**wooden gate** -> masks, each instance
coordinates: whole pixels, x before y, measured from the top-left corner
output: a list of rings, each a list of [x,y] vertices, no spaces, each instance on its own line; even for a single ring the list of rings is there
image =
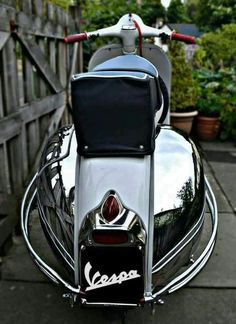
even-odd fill
[[[76,46],[66,46],[63,42],[64,34],[78,31],[78,23],[68,14],[56,6],[42,0],[25,0],[21,1],[11,0],[0,0],[0,248],[9,237],[20,218],[19,208],[24,188],[35,170],[42,150],[48,137],[54,132],[60,122],[66,123],[71,120],[66,108],[68,103],[68,85],[78,55]],[[74,6],[74,12],[78,12],[78,8]]]

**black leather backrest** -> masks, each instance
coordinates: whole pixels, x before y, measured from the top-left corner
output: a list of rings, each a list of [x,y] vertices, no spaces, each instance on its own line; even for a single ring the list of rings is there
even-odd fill
[[[72,98],[73,116],[78,144],[78,151],[80,155],[89,156],[139,155],[141,156],[152,153],[154,149],[154,107],[152,103],[152,87],[153,77],[143,73],[133,72],[120,72],[93,72],[75,76],[72,81]]]

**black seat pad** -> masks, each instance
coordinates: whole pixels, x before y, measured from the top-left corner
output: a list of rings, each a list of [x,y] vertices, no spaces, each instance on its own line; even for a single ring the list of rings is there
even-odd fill
[[[154,115],[155,111],[152,101],[152,85],[153,77],[143,73],[137,72],[114,71],[112,72],[91,72],[80,75],[74,76],[72,82],[72,98],[73,116],[78,145],[78,151],[80,155],[89,156],[137,155],[141,156],[152,153],[154,149],[155,137]]]

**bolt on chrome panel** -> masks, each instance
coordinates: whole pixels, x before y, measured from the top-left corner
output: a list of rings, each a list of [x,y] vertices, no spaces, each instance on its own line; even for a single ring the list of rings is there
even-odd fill
[[[149,239],[149,231],[150,208],[149,204],[150,198],[150,180],[152,182],[150,169],[152,164],[150,155],[142,157],[106,157],[92,158],[78,157],[77,162],[75,196],[75,210],[74,239],[75,271],[75,282],[79,284],[79,250],[80,230],[85,218],[90,213],[95,209],[100,207],[105,195],[111,191],[118,193],[123,206],[141,217],[144,228],[147,234],[147,239]],[[149,271],[151,281],[151,270],[150,273]],[[129,212],[128,217],[131,217]]]
[[[35,263],[53,282],[61,284],[81,299],[81,290],[77,282],[73,285],[66,280],[47,264],[35,251],[30,240],[28,227],[34,200],[37,198],[42,224],[56,250],[60,253],[65,264],[73,271],[79,272],[79,260],[75,260],[74,256],[79,255],[79,246],[82,241],[86,241],[86,231],[83,226],[88,222],[90,228],[102,229],[107,228],[115,229],[119,228],[124,231],[132,231],[138,224],[139,230],[133,242],[146,247],[145,254],[151,265],[151,270],[146,261],[145,268],[146,280],[150,281],[145,285],[151,285],[151,279],[153,274],[153,290],[145,289],[146,293],[144,297],[146,302],[156,302],[163,294],[170,293],[180,288],[190,280],[203,268],[210,256],[215,243],[217,227],[217,208],[214,196],[207,180],[203,175],[202,165],[196,148],[192,141],[175,132],[168,127],[162,126],[156,140],[156,149],[153,161],[154,169],[149,156],[145,159],[136,159],[130,164],[130,159],[120,159],[121,166],[115,167],[116,158],[104,166],[94,159],[95,165],[91,164],[88,158],[85,166],[77,156],[76,150],[77,145],[72,127],[63,129],[50,140],[50,144],[44,152],[40,170],[28,187],[22,203],[21,220],[23,235]],[[193,245],[199,240],[205,218],[204,207],[204,200],[209,206],[212,225],[211,236],[202,254],[182,273],[166,284],[162,288],[158,288],[159,282],[158,276],[165,272],[168,274],[177,259],[183,264],[192,254]],[[101,214],[102,205],[107,195],[113,193],[119,202],[119,214],[109,226],[105,221]],[[171,225],[179,231],[180,238],[175,240],[174,244],[169,244],[168,249],[165,253],[154,258],[153,265],[149,246],[154,245],[154,255],[158,234],[161,239],[157,245],[165,238],[170,239]],[[85,206],[93,206],[86,215],[90,214],[89,219],[78,213],[78,200],[80,187],[75,188],[80,175],[81,167],[88,171],[83,176],[86,192],[80,192],[81,195],[86,194],[85,205],[80,211],[86,210]],[[91,171],[95,174],[101,171],[102,176],[96,178],[96,185],[93,190],[89,190],[94,183],[85,176]],[[182,218],[184,227],[180,225],[169,211],[177,209],[178,215],[177,220]],[[63,236],[69,230],[73,231],[72,240],[65,241]],[[175,178],[174,165],[175,160],[182,186]],[[173,150],[172,141],[176,143],[182,153],[183,161],[177,151]],[[112,178],[107,172],[114,173],[116,186],[109,185]],[[154,172],[154,189],[150,180],[152,172]],[[154,240],[150,241],[152,228],[154,228]],[[154,207],[154,218],[149,216],[152,210],[152,203]],[[56,226],[51,220],[58,217],[58,222]],[[149,206],[144,207],[145,200],[151,202]],[[75,241],[77,235],[77,250],[74,251]],[[56,190],[58,184],[65,189]],[[176,196],[168,196],[174,190]],[[168,229],[164,236],[163,226]],[[166,196],[162,194],[161,190],[166,190]],[[126,191],[128,196],[124,202]],[[74,226],[75,216],[77,224]],[[75,163],[78,167],[75,172]],[[121,172],[128,168],[124,174]],[[136,200],[138,204],[132,204]],[[129,241],[130,246],[134,243]],[[169,145],[164,144],[168,141]]]
[[[74,219],[74,199],[75,177],[76,143],[74,135],[74,130],[72,126],[68,126],[61,129],[52,137],[50,139],[47,146],[42,155],[40,169],[36,180],[39,212],[42,225],[46,235],[56,253],[60,255],[66,266],[73,270],[74,268],[73,245]]]
[[[192,241],[195,235],[202,227],[204,219],[205,191],[203,167],[197,148],[190,138],[184,136],[173,129],[169,126],[163,126],[159,128],[156,140],[156,147],[154,155],[154,241],[153,246],[154,250],[153,261],[153,271],[159,270],[160,266],[165,263],[165,260],[169,258],[169,253],[176,245],[177,241],[179,246],[183,246],[185,240],[187,240],[190,236]],[[180,253],[182,248],[178,247]]]
[[[207,179],[205,177],[206,188],[207,192],[206,196],[206,200],[210,210],[210,214],[208,214],[211,219],[212,227],[210,238],[201,254],[190,267],[175,278],[165,286],[149,296],[145,296],[145,302],[148,303],[158,302],[161,296],[167,293],[172,293],[187,284],[191,279],[197,275],[205,265],[210,257],[214,247],[215,243],[218,225],[218,214],[217,207],[214,195],[210,186]],[[80,296],[81,289],[77,286],[73,286],[66,281],[54,270],[47,265],[40,257],[35,251],[30,242],[28,229],[30,214],[31,207],[36,194],[35,183],[37,177],[37,173],[32,180],[26,191],[25,195],[22,202],[21,215],[21,223],[23,235],[27,246],[31,254],[34,261],[40,269],[42,271],[47,275],[49,279],[58,284],[59,283],[63,285],[66,288],[73,294]],[[171,263],[171,257],[169,261]]]
[[[206,192],[206,199],[210,212],[209,216],[211,220],[212,228],[211,232],[210,237],[204,249],[200,255],[191,266],[187,268],[187,269],[177,276],[166,285],[154,293],[149,300],[145,300],[148,302],[154,301],[160,298],[164,294],[169,293],[169,294],[181,288],[185,285],[197,275],[202,269],[205,265],[209,259],[211,255],[214,248],[216,239],[218,224],[218,211],[216,202],[214,194],[208,181],[205,176]]]

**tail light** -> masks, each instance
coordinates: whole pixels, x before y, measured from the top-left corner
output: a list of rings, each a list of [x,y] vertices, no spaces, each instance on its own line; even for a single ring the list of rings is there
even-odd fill
[[[120,209],[119,204],[115,196],[111,195],[106,199],[102,207],[102,215],[105,219],[106,221],[110,222],[114,220],[119,214],[120,213]]]
[[[128,233],[124,231],[112,230],[95,230],[93,233],[93,238],[96,243],[101,244],[123,244],[128,242]]]

